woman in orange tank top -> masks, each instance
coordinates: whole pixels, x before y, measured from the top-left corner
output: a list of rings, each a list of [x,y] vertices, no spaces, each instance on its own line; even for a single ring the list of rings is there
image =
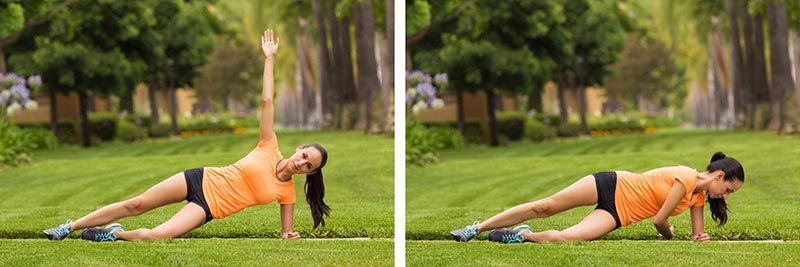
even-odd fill
[[[725,200],[730,194],[737,191],[742,187],[745,177],[743,168],[737,160],[726,156],[721,152],[716,152],[703,173],[688,167],[680,166],[659,168],[639,174],[623,171],[597,173],[585,177],[550,197],[516,206],[492,217],[484,222],[477,222],[464,228],[450,232],[456,241],[467,242],[482,231],[491,230],[489,240],[504,243],[541,242],[583,240],[592,240],[597,239],[618,228],[652,217],[654,225],[659,234],[666,239],[672,239],[675,229],[668,223],[668,217],[677,215],[690,208],[692,227],[692,240],[700,242],[711,239],[704,231],[703,208],[705,202],[709,202],[712,218],[722,226],[727,222],[727,206]],[[506,228],[534,218],[545,218],[573,208],[597,204],[596,208],[577,224],[561,231],[551,230],[535,232],[527,225],[521,225],[510,229]]]
[[[164,239],[181,236],[215,218],[223,218],[251,206],[277,201],[280,205],[282,239],[296,239],[300,237],[299,233],[293,230],[293,214],[295,199],[295,190],[292,176],[296,174],[306,174],[305,190],[306,200],[310,206],[315,228],[325,224],[324,217],[329,215],[329,207],[324,201],[324,187],[322,169],[327,161],[327,152],[322,146],[315,144],[300,146],[291,157],[285,160],[279,150],[274,128],[273,113],[274,80],[273,76],[274,60],[279,44],[279,38],[273,39],[272,30],[266,30],[261,38],[261,47],[265,57],[262,91],[262,102],[259,143],[248,155],[230,166],[198,168],[176,174],[134,198],[105,206],[73,222],[69,220],[65,223],[43,232],[51,241],[64,239],[73,231],[83,229],[82,238],[95,241],[138,240]],[[156,208],[184,200],[189,202],[170,219],[153,229],[143,228],[126,232],[119,224],[112,224],[102,228],[98,226],[110,223],[122,218],[138,215]]]

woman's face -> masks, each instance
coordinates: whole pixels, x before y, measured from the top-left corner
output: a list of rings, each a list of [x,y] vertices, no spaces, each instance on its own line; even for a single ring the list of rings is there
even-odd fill
[[[311,173],[317,169],[321,163],[322,157],[320,151],[313,147],[309,147],[303,148],[301,145],[292,156],[288,160],[288,167],[292,174],[307,174]]]
[[[724,173],[718,170],[719,174],[715,173],[716,174],[713,181],[712,181],[708,191],[708,197],[712,199],[721,198],[727,198],[731,194],[738,191],[742,186],[743,182],[735,178],[733,181],[728,181],[724,180]]]

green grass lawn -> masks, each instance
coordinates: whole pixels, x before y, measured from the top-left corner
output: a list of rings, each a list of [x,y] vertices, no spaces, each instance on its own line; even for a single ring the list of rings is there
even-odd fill
[[[99,247],[88,242],[50,242],[20,239],[44,238],[40,231],[64,222],[68,218],[76,219],[107,204],[133,197],[174,174],[195,167],[229,165],[246,155],[258,142],[257,129],[251,129],[244,134],[196,137],[174,140],[164,139],[130,144],[110,143],[87,149],[72,147],[36,152],[35,162],[21,167],[0,169],[0,238],[13,240],[1,240],[0,247],[20,246],[19,255],[29,254],[32,264],[55,255],[44,253],[54,249],[63,260],[69,252],[84,253]],[[330,158],[325,169],[326,201],[333,209],[325,227],[313,231],[311,217],[303,192],[304,176],[294,176],[298,196],[295,211],[295,228],[304,238],[351,238],[356,237],[393,238],[393,140],[384,136],[366,136],[357,132],[318,132],[278,131],[278,137],[283,156],[290,156],[298,145],[309,143],[320,143],[328,150]],[[118,244],[100,247],[105,248],[102,255],[124,255],[130,249],[158,259],[132,258],[115,261],[95,261],[91,258],[76,259],[74,263],[96,263],[167,264],[187,262],[215,262],[215,247],[218,243],[246,256],[238,262],[273,258],[275,251],[295,251],[298,255],[275,259],[301,264],[306,262],[300,255],[322,253],[308,258],[310,263],[334,263],[320,258],[341,259],[352,253],[355,258],[349,263],[371,262],[374,257],[387,258],[382,264],[391,264],[391,241],[342,242],[340,249],[336,240],[325,243],[304,242],[290,243],[278,240],[234,241],[207,238],[278,238],[280,233],[279,204],[270,204],[251,207],[227,218],[215,220],[186,235],[190,240],[136,244]],[[185,202],[154,210],[141,216],[120,220],[127,229],[154,227],[170,218]],[[192,261],[188,258],[166,258],[162,251],[188,251],[209,260]],[[374,247],[354,254],[360,247],[375,243]],[[0,264],[9,259],[4,252]],[[232,258],[220,257],[220,264]],[[80,233],[76,232],[71,237],[78,238]]]
[[[675,129],[644,135],[640,134],[611,136],[588,139],[570,139],[538,144],[522,142],[499,148],[476,147],[444,152],[440,163],[424,167],[408,166],[406,172],[407,197],[406,214],[407,262],[410,266],[466,264],[471,265],[660,265],[713,265],[722,264],[745,265],[764,262],[768,265],[797,265],[800,252],[800,226],[797,222],[800,209],[800,136],[780,136],[767,132],[736,132]],[[727,225],[718,228],[710,218],[710,212],[706,209],[706,230],[714,240],[794,240],[784,244],[740,243],[711,243],[697,244],[690,242],[691,226],[689,211],[669,219],[676,229],[676,241],[660,241],[650,219],[616,230],[598,241],[540,245],[536,244],[505,245],[482,241],[459,243],[450,240],[449,231],[489,217],[518,204],[544,198],[562,189],[582,177],[598,171],[621,170],[640,172],[663,166],[683,164],[703,171],[715,151],[722,151],[742,162],[747,178],[743,188],[728,199],[729,217]],[[535,231],[566,228],[580,221],[594,207],[582,207],[547,218],[526,221]],[[477,239],[485,240],[488,234],[483,232]]]
[[[460,243],[440,241],[407,241],[406,262],[408,266],[439,266],[443,265],[474,266],[797,266],[800,262],[800,243],[795,242],[785,243],[752,243],[748,242],[728,243],[717,242],[697,243],[689,241],[603,241],[536,244],[530,243],[505,245],[483,241]]]
[[[179,239],[163,241],[98,243],[75,240],[56,242],[45,240],[0,240],[0,250],[4,251],[0,259],[0,266],[33,265],[68,266],[101,265],[106,266],[131,265],[157,265],[161,266],[190,265],[261,266],[392,266],[394,259],[392,240],[349,241],[351,240],[308,240],[286,241],[270,239],[215,239]]]
[[[703,171],[714,151],[722,151],[742,162],[747,176],[743,188],[728,199],[730,211],[728,223],[723,227],[716,227],[710,217],[710,212],[706,209],[706,231],[715,239],[749,240],[754,239],[800,240],[800,225],[797,221],[800,208],[800,136],[778,136],[770,132],[740,132],[672,130],[648,135],[622,135],[580,140],[576,139],[540,144],[520,143],[501,148],[475,147],[443,153],[442,162],[431,166],[407,168],[407,238],[420,240],[435,239],[449,239],[448,231],[465,226],[476,220],[483,220],[512,206],[546,197],[562,189],[583,176],[599,171],[622,170],[641,172],[658,167],[682,164]],[[535,230],[564,229],[580,221],[593,207],[576,209],[544,219],[527,221]],[[631,226],[619,229],[607,235],[604,239],[658,239],[657,233],[649,219]],[[689,240],[691,225],[688,211],[669,219],[676,228],[677,239]]]

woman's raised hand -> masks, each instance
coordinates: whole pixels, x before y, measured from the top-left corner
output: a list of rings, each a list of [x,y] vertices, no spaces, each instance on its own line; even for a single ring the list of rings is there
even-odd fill
[[[261,37],[261,47],[263,52],[265,56],[269,58],[274,57],[277,52],[279,46],[280,38],[274,38],[271,29],[267,29]]]

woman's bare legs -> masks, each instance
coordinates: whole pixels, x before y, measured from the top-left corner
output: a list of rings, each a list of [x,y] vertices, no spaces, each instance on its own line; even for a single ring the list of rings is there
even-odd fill
[[[70,227],[70,231],[78,230],[110,223],[122,218],[138,215],[156,208],[185,200],[187,195],[187,186],[183,172],[172,176],[149,189],[140,195],[130,199],[108,205],[80,218],[72,223]]]
[[[166,239],[181,236],[202,225],[205,221],[206,215],[204,210],[199,205],[190,202],[178,211],[172,218],[153,229],[143,228],[131,231],[124,231],[116,232],[115,234],[118,239],[130,241],[141,240],[151,240]]]
[[[616,222],[612,215],[607,211],[599,209],[595,209],[579,223],[571,227],[561,231],[553,230],[549,230],[536,233],[523,233],[522,235],[527,241],[536,242],[566,241],[581,240],[595,240],[614,230],[616,226]]]
[[[483,231],[499,228],[512,226],[533,218],[544,218],[576,207],[596,204],[598,200],[594,175],[590,175],[582,178],[566,188],[551,196],[543,199],[518,205],[500,213],[481,223],[477,226],[476,231],[479,233]]]

